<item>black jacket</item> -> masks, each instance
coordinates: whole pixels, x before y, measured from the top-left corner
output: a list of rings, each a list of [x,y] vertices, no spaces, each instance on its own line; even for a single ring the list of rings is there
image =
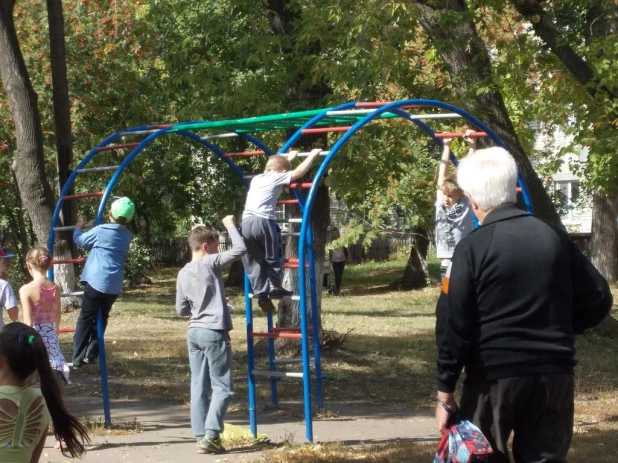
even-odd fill
[[[482,225],[462,240],[455,249],[450,270],[437,305],[436,341],[438,346],[438,379],[440,392],[452,392],[464,365],[468,381],[488,381],[515,376],[535,374],[572,373],[575,362],[574,336],[600,323],[612,307],[612,296],[607,282],[571,241],[565,231],[531,216],[514,205],[506,205],[489,212]]]

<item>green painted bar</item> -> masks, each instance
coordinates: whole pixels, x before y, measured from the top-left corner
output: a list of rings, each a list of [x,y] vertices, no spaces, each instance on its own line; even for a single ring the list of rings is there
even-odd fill
[[[224,129],[233,130],[240,133],[257,132],[272,130],[284,130],[297,129],[311,119],[325,111],[331,110],[329,108],[262,116],[247,118],[227,120],[189,123],[176,126],[171,131],[215,129],[220,130]],[[363,118],[366,114],[356,116],[354,115],[344,115],[328,116],[317,123],[314,127],[321,127],[330,126],[338,124],[349,124],[357,121]],[[382,113],[380,119],[389,119],[399,117],[392,113]]]

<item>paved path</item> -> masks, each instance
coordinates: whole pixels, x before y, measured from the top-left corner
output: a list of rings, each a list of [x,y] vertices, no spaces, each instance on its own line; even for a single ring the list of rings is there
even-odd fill
[[[81,460],[68,459],[53,449],[53,438],[49,438],[40,462],[47,463],[76,462],[127,463],[218,462],[251,462],[259,459],[261,451],[244,449],[221,456],[197,455],[190,424],[188,407],[130,401],[112,401],[112,420],[127,421],[135,419],[145,427],[142,433],[111,434],[92,437],[92,447]],[[370,407],[365,404],[329,404],[328,408],[334,417],[314,419],[314,442],[339,441],[349,445],[382,443],[391,441],[412,440],[418,441],[437,440],[434,418],[426,411],[413,413],[407,411]],[[298,415],[286,416],[274,410],[258,413],[258,433],[266,435],[274,444],[290,440],[300,444],[305,441],[305,422]],[[99,419],[102,413],[100,399],[71,397],[69,401],[71,409],[79,416],[88,416],[93,419]],[[225,422],[249,429],[247,414],[229,413]],[[299,412],[303,411],[299,404],[290,404],[288,408]]]

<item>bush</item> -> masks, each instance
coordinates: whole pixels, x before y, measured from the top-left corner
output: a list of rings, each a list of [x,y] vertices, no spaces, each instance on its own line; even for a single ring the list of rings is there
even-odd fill
[[[147,271],[152,267],[152,254],[150,250],[139,237],[134,237],[131,243],[125,266],[125,279],[128,279],[132,283],[136,283],[144,279]]]

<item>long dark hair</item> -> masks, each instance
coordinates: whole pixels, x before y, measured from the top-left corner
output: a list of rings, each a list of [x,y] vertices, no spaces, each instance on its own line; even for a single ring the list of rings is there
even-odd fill
[[[63,401],[56,376],[51,368],[46,348],[39,334],[31,327],[19,322],[12,322],[0,329],[0,355],[5,358],[11,371],[19,380],[24,381],[36,371],[39,373],[42,394],[44,398],[52,420],[56,439],[64,442],[62,454],[73,458],[81,456],[85,451],[84,442],[90,442],[86,429],[75,416],[70,413]]]

